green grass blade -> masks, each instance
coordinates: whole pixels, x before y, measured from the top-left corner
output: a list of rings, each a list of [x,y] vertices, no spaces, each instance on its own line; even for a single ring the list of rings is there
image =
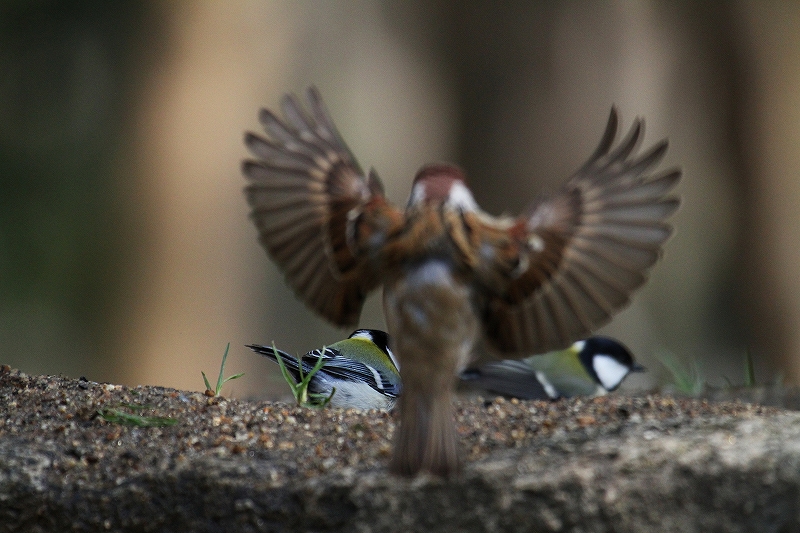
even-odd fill
[[[325,362],[322,357],[317,359],[312,369],[305,373],[303,371],[303,356],[298,359],[298,381],[290,374],[282,357],[273,343],[272,348],[284,379],[289,386],[296,403],[299,407],[314,408],[323,408],[329,404],[335,392],[335,387],[332,391],[330,395],[309,392],[309,387],[313,378],[318,371],[324,366]],[[327,348],[323,347],[322,354]]]
[[[661,350],[657,357],[661,363],[665,366],[672,376],[674,385],[678,391],[685,394],[695,396],[701,393],[704,387],[704,380],[696,360],[693,359],[688,366],[679,362],[674,354],[666,350]]]
[[[745,387],[755,387],[756,385],[754,366],[754,362],[753,358],[752,353],[749,347],[745,351]]]
[[[287,369],[282,357],[273,342],[272,345],[273,352],[275,353],[283,378],[289,386],[296,403],[300,404],[299,389],[299,385],[294,379]],[[300,369],[300,373],[302,376],[302,369]]]
[[[202,370],[201,372],[204,382],[207,391],[208,390],[212,390],[211,387],[211,386],[204,372]]]
[[[179,420],[168,417],[158,417],[154,416],[150,417],[127,413],[119,409],[113,408],[106,408],[98,410],[98,415],[104,420],[111,423],[140,427],[160,427],[171,426],[177,424]]]
[[[245,373],[243,372],[228,377],[223,380],[223,384],[235,379],[237,379],[245,375]]]
[[[223,356],[221,364],[217,382],[215,390],[215,394],[218,395],[221,390],[222,386],[224,382],[223,375],[224,377],[224,369],[229,351],[230,343],[227,343],[226,349]]]
[[[222,386],[228,381],[242,377],[245,373],[244,372],[225,378],[224,375],[224,370],[229,352],[230,342],[228,342],[222,360],[216,386],[212,389],[211,385],[207,377],[203,371],[201,371],[205,386],[207,391],[212,391],[214,396],[218,396],[222,390]]]

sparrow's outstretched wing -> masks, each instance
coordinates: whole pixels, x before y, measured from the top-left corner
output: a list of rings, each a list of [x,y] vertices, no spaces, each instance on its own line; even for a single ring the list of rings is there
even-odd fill
[[[301,299],[323,317],[340,326],[356,324],[366,295],[379,284],[374,267],[370,264],[368,247],[380,242],[388,226],[402,219],[402,214],[386,202],[379,179],[373,171],[366,177],[335,127],[317,90],[311,86],[307,92],[310,114],[306,112],[294,95],[286,95],[282,102],[284,121],[265,109],[261,111],[260,120],[269,135],[269,140],[251,133],[246,134],[245,143],[256,159],[243,162],[243,173],[251,183],[245,190],[260,237],[260,241],[285,273],[287,280]]]
[[[671,227],[664,222],[679,207],[679,198],[667,196],[680,179],[681,171],[671,170],[652,176],[647,172],[660,161],[667,149],[667,141],[662,141],[639,157],[634,153],[643,131],[643,121],[637,120],[626,138],[612,150],[618,122],[617,113],[612,109],[607,128],[597,149],[584,166],[555,194],[538,201],[506,231],[520,244],[519,262],[504,290],[489,297],[485,308],[484,321],[488,340],[501,351],[526,355],[562,348],[576,340],[587,336],[628,303],[631,293],[646,281],[646,272],[660,257],[662,244],[671,236]]]

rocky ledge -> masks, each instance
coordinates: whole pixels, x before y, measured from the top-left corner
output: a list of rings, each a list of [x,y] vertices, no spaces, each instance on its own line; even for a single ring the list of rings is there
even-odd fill
[[[312,411],[280,403],[240,401],[157,387],[126,387],[48,376],[31,376],[0,367],[0,531],[236,531],[395,532],[418,531],[616,531],[800,531],[800,413],[748,404],[715,402],[657,396],[629,397],[619,396],[549,403],[472,399],[457,404],[457,423],[467,464],[463,476],[449,481],[423,476],[409,480],[389,476],[385,470],[394,424],[391,414],[331,409]]]

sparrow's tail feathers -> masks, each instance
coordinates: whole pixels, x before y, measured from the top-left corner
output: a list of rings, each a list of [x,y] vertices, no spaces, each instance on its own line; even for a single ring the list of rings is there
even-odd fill
[[[461,463],[458,451],[457,437],[453,420],[452,407],[449,393],[441,394],[436,397],[430,397],[423,394],[410,394],[405,391],[400,397],[400,423],[395,440],[393,456],[390,465],[390,471],[396,475],[411,476],[423,471],[444,477],[456,475],[460,471]]]

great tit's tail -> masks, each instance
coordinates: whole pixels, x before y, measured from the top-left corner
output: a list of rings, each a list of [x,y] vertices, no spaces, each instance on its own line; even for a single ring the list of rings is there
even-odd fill
[[[513,360],[504,360],[486,364],[479,367],[466,369],[460,375],[460,380],[495,394],[522,399],[551,399],[544,387],[538,380],[534,369],[523,361]]]
[[[268,358],[277,364],[278,360],[278,357],[280,357],[285,366],[296,382],[300,382],[299,364],[300,364],[297,358],[283,351],[265,346],[252,344],[254,345],[245,345],[250,349],[259,354]]]

